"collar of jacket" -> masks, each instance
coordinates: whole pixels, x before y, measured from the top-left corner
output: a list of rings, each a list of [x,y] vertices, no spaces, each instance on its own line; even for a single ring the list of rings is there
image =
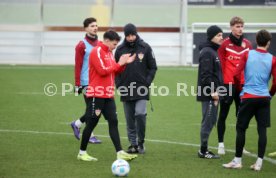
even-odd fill
[[[100,46],[104,51],[108,52],[109,51],[109,47],[105,45],[101,40],[98,44],[98,46]]]
[[[233,43],[238,46],[241,46],[244,36],[243,35],[239,37],[241,38],[237,38],[231,33],[229,36],[230,39],[232,43]]]
[[[210,40],[211,46],[216,52],[219,48],[220,46],[220,45],[215,43],[211,41]]]
[[[85,38],[91,45],[96,46],[98,42],[98,36],[96,35],[93,37],[95,38],[88,36],[86,33]]]
[[[98,36],[96,35],[92,37],[90,35],[89,37],[87,33],[85,36],[88,40],[89,40],[93,42],[97,40],[98,40]]]
[[[200,44],[199,46],[199,50],[201,50],[205,47],[209,47],[215,50],[216,52],[220,46],[220,45],[208,40],[206,40],[206,41]]]

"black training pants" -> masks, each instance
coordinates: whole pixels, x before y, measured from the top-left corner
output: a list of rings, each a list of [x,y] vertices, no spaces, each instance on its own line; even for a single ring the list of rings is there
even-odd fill
[[[218,138],[218,142],[224,142],[224,136],[226,128],[226,120],[232,103],[235,102],[236,113],[236,117],[237,115],[240,104],[240,95],[239,97],[240,92],[236,91],[235,86],[233,85],[224,85],[224,86],[227,90],[227,96],[222,97],[224,98],[220,101],[220,108],[218,120],[217,125]]]
[[[118,127],[118,123],[115,102],[113,98],[87,98],[88,104],[88,106],[85,114],[86,116],[86,125],[83,131],[83,132],[80,149],[84,151],[85,149],[86,151],[89,140],[91,134],[98,122],[102,114],[103,114],[104,118],[107,120],[109,128],[109,134],[116,150],[117,151],[123,150],[122,149],[119,134]]]
[[[257,123],[257,129],[259,138],[258,139],[258,157],[263,158],[265,153],[266,146],[267,140],[267,127],[270,127],[270,98],[250,98],[248,99],[244,99],[242,100],[238,114],[236,129],[237,134],[236,137],[236,151],[235,156],[238,157],[242,157],[242,154],[243,148],[245,144],[246,130],[253,116],[255,116]]]

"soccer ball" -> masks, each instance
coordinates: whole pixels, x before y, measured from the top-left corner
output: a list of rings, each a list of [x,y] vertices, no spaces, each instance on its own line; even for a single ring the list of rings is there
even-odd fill
[[[111,167],[112,173],[116,176],[121,176],[119,177],[126,176],[127,176],[130,170],[130,167],[128,162],[122,159],[119,159],[113,162]]]

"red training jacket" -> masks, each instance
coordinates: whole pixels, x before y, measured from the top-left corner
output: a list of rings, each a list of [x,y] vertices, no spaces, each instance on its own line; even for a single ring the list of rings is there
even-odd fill
[[[116,63],[112,53],[113,52],[109,50],[108,46],[104,45],[102,42],[98,42],[98,46],[92,49],[92,51],[89,58],[89,85],[86,93],[87,97],[108,98],[113,98],[114,96],[114,91],[115,75],[118,73],[122,72],[125,68],[124,66],[121,66],[117,63]]]
[[[222,69],[223,75],[224,84],[230,84],[230,83],[234,84],[234,74],[238,66],[241,59],[245,53],[246,52],[253,48],[252,47],[251,42],[244,38],[241,46],[238,46],[232,43],[229,37],[227,37],[223,42],[218,50],[218,55],[221,62]],[[241,83],[244,84],[244,73],[242,73]]]

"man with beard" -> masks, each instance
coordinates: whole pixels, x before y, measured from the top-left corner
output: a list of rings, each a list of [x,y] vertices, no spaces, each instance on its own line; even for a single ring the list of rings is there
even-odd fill
[[[135,25],[128,23],[124,28],[124,32],[125,38],[122,44],[118,47],[116,51],[115,56],[116,61],[118,61],[122,55],[130,53],[132,54],[136,54],[136,60],[132,63],[127,65],[125,71],[119,74],[116,78],[116,86],[120,92],[121,96],[121,100],[123,103],[127,126],[128,139],[131,145],[129,147],[127,153],[136,153],[145,154],[145,146],[144,146],[146,126],[146,117],[147,113],[146,108],[147,100],[149,100],[149,87],[154,78],[157,68],[155,57],[151,48],[150,45],[143,41],[139,36],[136,29]]]

